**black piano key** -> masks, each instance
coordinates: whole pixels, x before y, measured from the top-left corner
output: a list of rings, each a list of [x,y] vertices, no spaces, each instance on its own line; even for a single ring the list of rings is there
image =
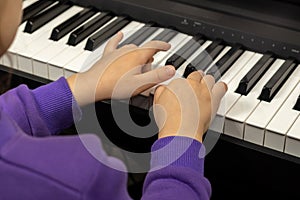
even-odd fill
[[[164,30],[152,39],[153,40],[159,40],[160,41],[167,35],[174,30],[168,29],[164,29]]]
[[[166,64],[167,65],[172,65],[177,69],[196,51],[204,42],[202,35],[198,34],[200,35],[196,35],[191,39],[181,48],[174,54],[169,58],[167,59]]]
[[[150,26],[151,27],[155,24],[150,23],[149,24],[145,24],[144,26],[139,29],[133,34],[121,43],[118,47],[121,47],[125,45],[132,44],[133,42],[134,41],[147,30],[148,30]]]
[[[179,32],[173,31],[169,33],[160,40],[161,41],[168,42],[174,38],[178,33]]]
[[[196,65],[197,70],[200,70],[205,71],[210,65],[213,61],[223,49],[224,47],[224,45],[218,45],[217,47],[212,50],[213,51],[208,52],[209,54],[202,60]]]
[[[61,2],[63,3],[59,3],[40,13],[34,16],[27,21],[24,32],[31,33],[32,33],[59,15],[71,7],[73,5],[70,3]]]
[[[146,31],[145,31],[139,36],[134,40],[133,39],[132,43],[138,46],[140,45],[148,38],[160,28],[156,27],[148,27]]]
[[[263,88],[263,89],[259,97],[259,99],[265,101],[270,102],[284,84],[290,75],[296,68],[296,64],[294,59],[288,59],[283,64],[272,77],[266,84]]]
[[[68,44],[74,46],[75,46],[79,43],[85,39],[94,32],[101,27],[111,20],[114,17],[110,14],[105,12],[102,12],[101,14],[97,16],[87,23],[80,27],[78,29],[71,33],[71,34],[67,43]]]
[[[91,17],[96,14],[97,11],[93,9],[87,8],[82,11],[76,14],[53,29],[50,38],[52,40],[57,41],[63,37],[71,31],[87,20]]]
[[[89,38],[86,45],[85,50],[93,51],[100,46],[108,39],[111,37],[128,24],[130,23],[130,20],[129,20],[124,17],[119,17],[119,18],[112,22],[102,29]]]
[[[196,67],[190,63],[189,65],[188,63],[188,65],[185,69],[183,76],[185,78],[187,78],[189,74],[190,74],[195,71],[197,71]]]
[[[152,39],[153,40],[157,40],[161,41],[168,42],[176,36],[179,33],[175,31],[170,29],[166,29],[162,31],[162,32]]]
[[[208,67],[207,65],[212,62],[212,57],[215,57],[219,51],[220,51],[225,47],[221,44],[222,42],[222,40],[218,39],[213,42],[205,49],[187,66],[183,75],[185,78],[192,72],[198,70],[203,70],[203,71]]]
[[[234,46],[233,46],[212,68],[211,67],[207,73],[208,74],[213,75],[216,81],[220,79],[220,77],[224,75],[232,65],[240,56],[243,52],[242,47],[242,45],[238,44]]]
[[[236,92],[242,95],[247,95],[250,91],[255,85],[258,81],[265,73],[270,67],[274,61],[275,60],[272,56],[272,53],[266,53],[254,66],[241,80],[238,87],[235,92]]]
[[[299,95],[296,103],[293,109],[300,111],[300,95]]]
[[[207,56],[216,48],[221,44],[222,40],[218,40],[220,39],[214,41],[205,49],[192,61],[191,62],[192,65],[197,68],[198,67],[196,67],[198,63],[199,63]]]
[[[34,3],[27,7],[23,10],[22,23],[26,21],[30,18],[37,14],[55,2],[52,0],[45,0],[43,1],[38,1]]]

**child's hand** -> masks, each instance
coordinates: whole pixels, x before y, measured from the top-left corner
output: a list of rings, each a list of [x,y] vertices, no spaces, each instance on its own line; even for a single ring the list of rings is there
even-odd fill
[[[117,33],[108,43],[104,51],[103,56],[91,69],[83,73],[78,73],[68,78],[68,82],[78,104],[82,106],[93,102],[112,98],[116,99],[128,98],[150,88],[156,84],[167,80],[175,75],[175,69],[171,66],[162,67],[151,71],[148,70],[153,60],[153,56],[159,51],[167,51],[171,46],[167,43],[159,41],[151,41],[140,47],[133,45],[128,45],[118,49],[116,49],[124,34],[120,33]]]
[[[227,89],[226,84],[221,82],[215,84],[215,81],[213,77],[209,75],[204,76],[202,72],[197,71],[192,73],[185,79],[174,79],[169,85],[158,87],[155,93],[154,100],[154,113],[155,119],[160,130],[159,133],[159,138],[170,136],[184,136],[193,138],[201,142],[203,135],[207,130],[219,106],[221,98],[223,97]]]

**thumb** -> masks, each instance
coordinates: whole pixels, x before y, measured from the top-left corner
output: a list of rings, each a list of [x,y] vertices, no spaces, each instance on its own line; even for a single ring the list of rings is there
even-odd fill
[[[152,84],[152,86],[159,83],[163,82],[171,78],[175,75],[175,68],[172,66],[163,66],[165,67],[160,67],[142,74],[137,75],[139,82],[141,82],[147,84]]]
[[[153,102],[155,105],[158,100],[160,96],[164,90],[165,89],[164,86],[160,85],[162,86],[158,86],[155,91],[154,96],[154,102]]]
[[[227,91],[228,89],[226,83],[223,82],[219,82],[215,84],[212,90],[212,117],[216,117],[215,116],[220,105],[220,103],[223,97]]]
[[[104,55],[105,55],[115,50],[117,47],[119,43],[122,39],[123,38],[123,34],[122,32],[118,32],[117,34],[110,39],[105,47],[103,54]]]
[[[138,93],[140,93],[152,87],[157,84],[165,81],[171,78],[175,75],[175,68],[172,66],[167,66],[163,67],[160,67],[145,73],[136,75],[135,84],[136,82],[139,86],[138,90],[135,91]]]

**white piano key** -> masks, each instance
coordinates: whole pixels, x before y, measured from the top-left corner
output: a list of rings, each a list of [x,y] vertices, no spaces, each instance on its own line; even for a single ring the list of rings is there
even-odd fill
[[[211,124],[209,128],[209,129],[215,131],[219,133],[222,133],[223,131],[225,118],[224,115],[216,115]],[[213,61],[210,65],[205,71],[206,74],[208,72],[210,68],[214,67],[217,62],[233,47],[230,46],[226,46]],[[221,112],[221,110],[225,111],[225,106],[224,102],[221,102],[219,106],[219,112]]]
[[[68,64],[72,61],[77,57],[81,55],[85,50],[84,49],[86,44],[89,37],[88,37],[75,46],[70,46],[65,49],[59,54],[51,59],[48,63],[49,70],[51,68],[59,68],[57,69],[63,68],[63,73],[65,77],[67,77],[73,74],[74,74],[74,70],[70,69],[68,69]],[[107,25],[113,21],[117,19],[117,17],[115,17],[99,29],[97,30],[93,33],[91,35],[103,28]],[[70,70],[72,71],[67,71]],[[66,71],[65,69],[66,67]]]
[[[225,133],[238,138],[247,140],[251,141],[251,138],[244,138],[244,123],[248,117],[255,108],[259,103],[258,97],[263,87],[266,83],[280,67],[284,61],[279,59],[277,59],[270,68],[265,74],[258,82],[255,86],[249,93],[247,96],[240,96],[233,106],[231,107],[229,111],[226,115],[225,126]],[[243,76],[239,76],[240,80]]]
[[[215,65],[231,48],[231,46],[225,46],[225,47],[219,54],[212,62],[209,66],[205,71],[205,73],[207,73],[209,69]]]
[[[54,42],[50,45],[41,51],[37,54],[33,56],[33,70],[35,74],[35,75],[43,77],[48,78],[51,80],[57,80],[55,79],[50,79],[50,74],[47,73],[49,73],[48,64],[49,60],[51,59],[68,47],[67,42],[70,34],[67,35],[57,42]],[[62,69],[59,77],[55,77],[58,78],[63,75]]]
[[[247,51],[245,51],[240,57],[228,70],[219,80],[219,81],[226,82],[224,83],[229,84],[232,79],[236,77],[236,76],[243,68],[246,64],[250,62],[250,60],[255,54],[255,52]],[[234,86],[232,87],[236,87],[238,86]],[[257,57],[255,60],[258,59]],[[254,62],[253,60],[252,62]]]
[[[296,110],[292,109],[295,104],[297,98],[300,93],[300,82],[299,82],[295,89],[292,92],[279,110],[267,126],[266,129],[265,137],[264,142],[264,146],[265,146],[272,149],[283,152],[284,151],[285,139],[287,133],[290,128],[300,114],[300,112]]]
[[[242,77],[244,77],[259,60],[262,56],[262,54],[257,54],[257,53],[253,55],[252,56],[248,55],[247,55],[245,59],[238,60],[238,62],[234,64],[232,68],[236,71],[238,71],[233,77],[230,77],[233,79],[229,79],[228,74],[230,72],[225,73],[223,78],[219,79],[222,81],[226,83],[228,87],[228,91],[227,92],[223,98],[225,102],[226,106],[225,105],[226,110],[216,113],[222,116],[229,111],[229,110],[234,104],[238,99],[240,96],[240,94],[234,92],[237,87]],[[239,71],[235,68],[242,68]],[[252,57],[248,61],[248,56]],[[228,76],[226,80],[225,76]]]
[[[224,125],[225,115],[232,106],[237,100],[240,96],[240,95],[234,92],[233,89],[237,87],[239,79],[240,79],[238,74],[240,73],[241,77],[243,74],[248,72],[261,56],[261,55],[257,54],[254,58],[255,53],[254,52],[246,51],[240,57],[229,69],[220,79],[219,81],[225,82],[229,88],[230,88],[222,99],[220,103],[220,106],[215,117],[215,118],[210,127],[210,129],[217,132],[222,133],[224,132]]]
[[[58,26],[60,23],[66,20],[83,10],[83,8],[78,6],[72,6],[72,7],[45,25],[44,24],[45,29],[47,29],[42,35],[42,36],[37,39],[36,40],[31,42],[26,48],[21,49],[18,51],[18,55],[19,69],[23,71],[37,75],[39,75],[43,77],[48,78],[48,73],[42,70],[43,69],[36,68],[36,72],[33,71],[33,67],[32,60],[33,56],[40,52],[41,51],[48,46],[50,46],[54,41],[50,40],[51,33],[54,27]]]
[[[164,28],[160,28],[157,30],[150,36],[144,41],[140,44],[142,45],[138,45],[141,46],[150,41],[164,30]]]
[[[103,45],[102,45],[95,51],[91,54],[85,50],[84,49],[86,42],[87,41],[89,37],[83,41],[84,43],[85,44],[80,43],[79,46],[83,45],[83,47],[81,47],[81,50],[77,52],[74,52],[67,57],[71,58],[67,60],[68,61],[63,63],[60,61],[59,60],[60,64],[61,62],[60,66],[63,66],[64,75],[65,77],[69,77],[71,75],[80,71],[85,71],[89,68],[90,68],[94,61],[96,61],[95,59],[99,58],[99,55],[101,58],[101,52],[103,52],[105,46]],[[85,53],[83,52],[87,52],[88,55],[92,55],[93,58],[88,58],[92,61],[87,61],[90,63],[84,63],[84,65],[75,65],[77,66],[70,65],[70,63],[83,54]],[[101,27],[97,30],[94,32],[97,32],[102,29],[109,25],[111,23],[118,19],[118,17],[114,17],[114,18]],[[64,58],[60,58],[58,59],[62,59]]]
[[[13,44],[9,50],[10,51],[14,52],[12,53],[17,53],[24,48],[25,48],[30,45],[39,38],[52,27],[53,29],[53,23],[57,21],[53,20],[52,21],[47,23],[48,24],[40,28],[33,33],[28,33],[24,32],[25,26],[26,26],[26,22],[22,23],[19,27],[17,31],[17,33],[15,39],[16,42]],[[55,2],[55,3],[49,6],[50,7],[51,7],[57,4],[59,2]]]
[[[82,72],[87,70],[101,58],[105,47],[108,41],[107,41],[94,51],[95,52],[85,50],[82,54],[69,63],[65,68],[65,69],[69,70],[71,74],[77,72]],[[138,29],[144,25],[143,23],[132,21],[126,26],[121,30],[124,36],[121,42],[125,40],[138,30]]]
[[[291,75],[276,95],[272,100],[271,102],[261,101],[246,121],[245,132],[244,136],[246,141],[247,140],[260,145],[263,145],[264,135],[265,129],[267,125],[281,106],[285,101],[289,95],[293,90],[296,86],[300,79],[300,67],[298,67]]]
[[[22,4],[22,8],[23,10],[27,7],[38,1],[39,0],[25,0],[27,1],[23,1]]]
[[[192,38],[192,37],[182,33],[178,33],[177,35],[168,42],[171,46],[171,48],[167,51],[161,51],[155,54],[154,56],[154,60],[152,65],[154,69],[155,68],[161,66],[165,66],[166,61],[168,58],[168,56],[172,54],[182,47],[187,41],[187,40]]]
[[[60,54],[69,46],[67,43],[70,36],[73,31],[71,31],[71,32],[62,38],[58,41],[51,41],[51,45],[48,46],[33,56],[33,70],[37,76],[41,76],[43,77],[49,75],[48,78],[51,80],[55,80],[62,76],[63,76],[63,71],[62,67],[57,67],[49,68],[49,66],[48,62],[55,57]],[[91,20],[100,15],[100,12],[98,12],[81,25],[83,25],[87,23]]]
[[[289,131],[288,130],[286,141],[285,148],[284,152],[288,154],[293,155],[299,157],[300,157],[300,117],[299,115],[297,119],[294,123]]]
[[[7,52],[2,56],[1,61],[2,59],[2,64],[8,67],[14,68],[18,68],[17,55],[16,47],[18,42],[17,41],[21,34],[25,34],[23,31],[26,25],[26,21],[19,26],[15,38],[13,42],[10,46]],[[38,1],[39,0],[25,0],[27,1],[23,1],[22,8],[23,10],[27,7]],[[23,43],[23,41],[21,41],[20,45],[24,45],[25,46]]]
[[[23,32],[23,31],[26,25],[26,22],[25,22],[21,24],[18,29],[14,40],[8,50],[4,55],[2,60],[4,65],[13,68],[18,68],[17,55],[17,51],[18,47],[20,48],[24,47],[25,49],[26,45],[21,41],[22,42],[18,42],[18,38],[22,36],[19,35],[26,34],[28,34]]]
[[[84,50],[85,45],[87,41],[87,39],[85,39],[77,45],[75,46],[69,46],[62,51],[57,55],[48,61],[48,67],[50,72],[50,69],[56,72],[64,71],[63,68],[63,66],[65,66],[76,57],[80,55]],[[63,73],[64,75],[64,72]]]

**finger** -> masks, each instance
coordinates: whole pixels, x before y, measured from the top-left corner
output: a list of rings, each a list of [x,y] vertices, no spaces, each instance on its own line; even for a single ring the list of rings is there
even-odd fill
[[[211,91],[213,87],[215,84],[215,80],[213,76],[209,75],[205,75],[202,80],[203,82],[207,87],[207,88]]]
[[[145,73],[137,75],[138,83],[142,83],[141,84],[140,90],[143,91],[157,84],[165,81],[169,79],[175,75],[175,68],[172,66],[163,66],[165,67],[160,67]]]
[[[154,96],[154,103],[155,105],[158,100],[163,91],[164,91],[165,87],[161,85],[162,86],[158,86],[155,91]]]
[[[151,41],[146,43],[140,47],[140,50],[144,50],[143,57],[140,57],[144,60],[148,61],[149,59],[150,58],[154,56],[157,52],[162,51],[166,51],[170,49],[171,47],[172,46],[168,43],[161,41]]]
[[[141,73],[145,73],[151,71],[152,68],[152,64],[150,63],[145,64],[142,68]]]
[[[215,84],[212,89],[213,108],[213,113],[212,111],[213,116],[215,115],[218,109],[219,105],[221,101],[221,100],[227,91],[228,90],[227,85],[223,82],[219,82]]]
[[[124,45],[124,46],[120,48],[128,50],[129,49],[133,49],[137,48],[137,45],[133,44],[126,44],[128,45]]]
[[[198,70],[200,71],[195,71],[190,74],[187,78],[188,79],[193,80],[199,82],[201,81],[204,75],[203,71]]]
[[[105,47],[104,52],[103,54],[105,55],[115,50],[118,46],[118,45],[122,39],[123,38],[123,34],[122,32],[118,32],[117,34],[110,39]]]
[[[139,75],[140,80],[141,80],[146,83],[151,83],[156,84],[167,80],[174,76],[176,71],[175,72],[175,68],[172,66],[163,66],[165,67],[160,67],[145,73]]]
[[[161,41],[153,40],[151,41],[150,41],[142,45],[141,48],[146,48],[155,49],[159,51],[166,51],[170,49],[171,47],[172,46],[168,43]]]

